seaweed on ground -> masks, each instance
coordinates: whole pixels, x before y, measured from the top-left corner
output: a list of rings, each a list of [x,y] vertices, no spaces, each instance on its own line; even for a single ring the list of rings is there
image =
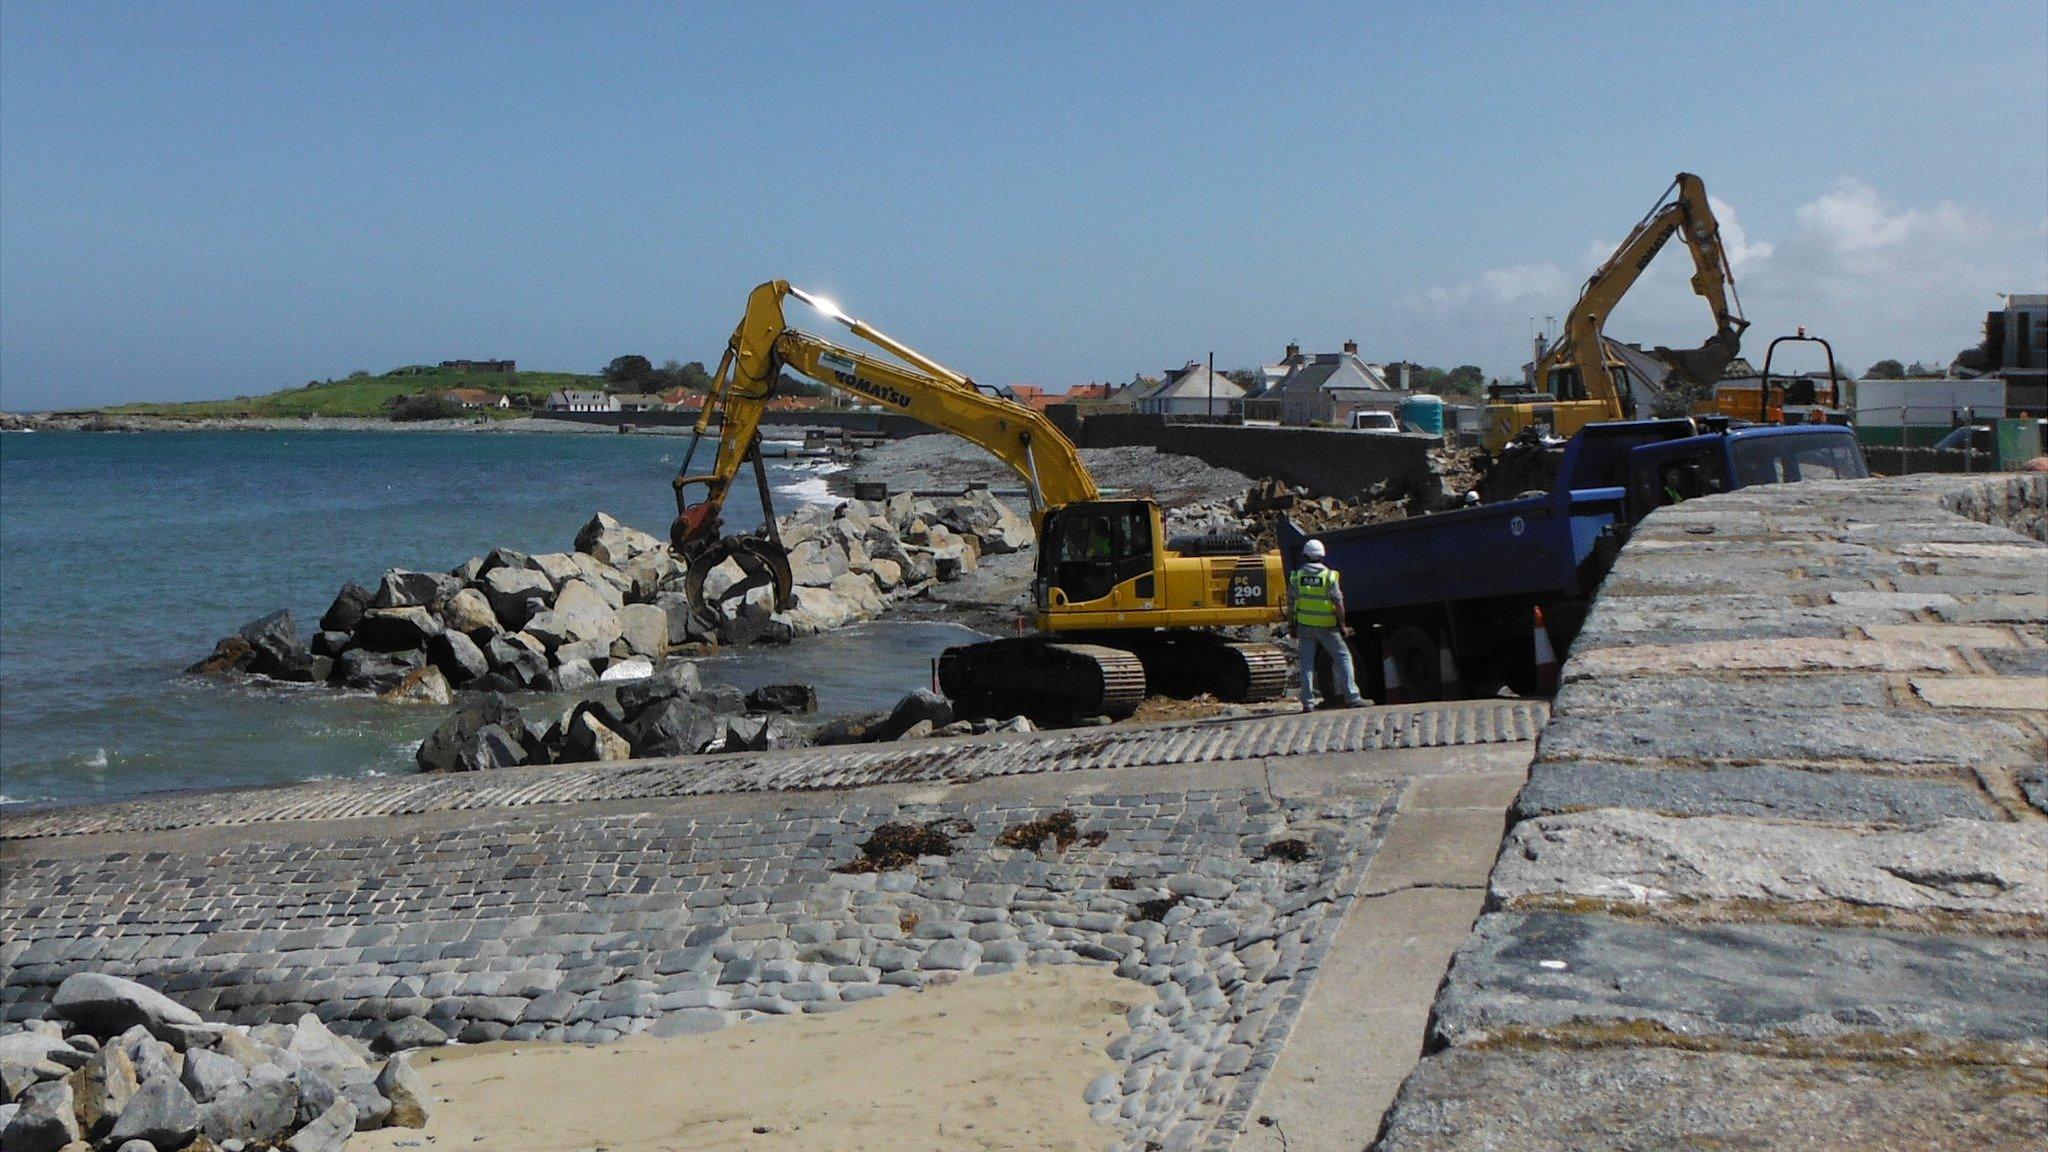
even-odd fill
[[[1063,808],[1052,815],[1006,828],[993,842],[999,847],[1029,849],[1035,852],[1041,851],[1045,841],[1050,839],[1055,843],[1055,852],[1062,853],[1080,837],[1075,812]]]
[[[1260,857],[1261,860],[1279,860],[1291,863],[1303,862],[1311,856],[1311,848],[1308,842],[1299,838],[1288,838],[1274,841],[1266,845]]]
[[[943,820],[921,825],[890,822],[879,826],[859,847],[862,855],[834,870],[841,873],[860,873],[877,872],[909,867],[921,856],[950,856],[953,851],[952,839],[943,828],[948,822]]]
[[[1134,890],[1137,886],[1135,879],[1129,876],[1119,875],[1108,878],[1107,886],[1110,890],[1125,891]]]
[[[1178,894],[1139,902],[1132,916],[1133,920],[1161,921],[1168,912],[1182,902],[1183,897]]]

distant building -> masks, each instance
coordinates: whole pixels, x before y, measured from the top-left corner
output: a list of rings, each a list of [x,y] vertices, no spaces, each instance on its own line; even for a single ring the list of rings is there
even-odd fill
[[[458,359],[440,361],[440,369],[460,373],[508,374],[516,372],[516,360],[480,360]]]
[[[664,409],[671,407],[660,395],[651,394],[616,393],[612,397],[616,411],[636,412]]]
[[[1089,383],[1071,387],[1054,401],[1072,403],[1083,401],[1098,401],[1108,399],[1111,393],[1111,386],[1106,383]]]
[[[548,396],[543,406],[544,411],[571,412],[604,412],[619,411],[620,407],[616,398],[610,394],[599,391],[557,390]]]
[[[444,390],[443,395],[466,410],[493,409],[508,409],[512,407],[511,401],[508,395],[488,391],[483,389],[462,388]]]
[[[1245,393],[1241,386],[1220,373],[1213,373],[1202,363],[1190,360],[1183,368],[1167,370],[1162,380],[1133,386],[1117,397],[1132,404],[1133,410],[1142,414],[1166,416],[1212,416],[1225,417],[1240,415]]]
[[[1317,423],[1348,424],[1352,412],[1363,410],[1397,410],[1404,396],[1386,381],[1383,367],[1361,360],[1356,342],[1347,340],[1341,353],[1321,353],[1303,356],[1295,345],[1289,345],[1289,356],[1281,363],[1290,365],[1289,371],[1258,398],[1266,419],[1277,419],[1283,424],[1301,426]]]
[[[2038,415],[2048,408],[2048,294],[2011,294],[2004,309],[1987,313],[1983,343],[1959,356],[1951,372],[1965,377],[1995,376],[2006,382],[2008,393],[2004,406],[2013,414],[2024,412]]]

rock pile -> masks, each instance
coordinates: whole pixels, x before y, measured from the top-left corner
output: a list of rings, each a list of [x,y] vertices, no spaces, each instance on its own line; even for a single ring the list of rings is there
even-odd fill
[[[0,1034],[0,1146],[11,1152],[228,1152],[275,1148],[295,1152],[339,1152],[354,1132],[387,1127],[424,1128],[427,1112],[426,1084],[401,1053],[378,1063],[359,1041],[335,1034],[310,1012],[293,1024],[264,1024],[251,1028],[205,1022],[196,1012],[135,981],[89,972],[65,978],[51,1002],[51,1019],[31,1022]],[[446,1035],[421,1019],[409,1046],[445,1043]]]
[[[704,612],[693,612],[686,590],[687,570],[662,541],[599,512],[577,535],[573,552],[531,555],[505,548],[471,559],[446,574],[393,569],[373,589],[346,583],[322,617],[310,644],[302,642],[294,615],[281,609],[244,626],[188,671],[213,674],[239,673],[377,692],[392,702],[451,704],[454,690],[577,692],[598,683],[650,677],[677,648],[791,639],[879,616],[890,602],[975,571],[980,555],[1016,552],[1033,543],[1031,523],[984,489],[936,501],[901,495],[886,501],[806,506],[778,524],[793,567],[795,603],[778,612],[771,593],[732,559],[703,575]]]

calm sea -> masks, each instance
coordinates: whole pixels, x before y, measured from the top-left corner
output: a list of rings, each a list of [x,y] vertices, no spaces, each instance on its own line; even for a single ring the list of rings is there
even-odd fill
[[[444,716],[326,689],[226,683],[179,674],[221,636],[275,607],[291,608],[306,635],[345,579],[370,584],[389,566],[443,571],[499,545],[535,552],[567,550],[580,526],[598,509],[665,538],[684,441],[650,436],[315,431],[121,434],[45,433],[0,435],[0,794],[8,803],[99,800],[162,790],[409,772],[414,746]],[[927,679],[930,657],[970,633],[947,625],[885,622],[783,648],[752,649],[711,662],[706,674],[746,687],[790,678],[814,683],[827,713],[879,709]],[[776,463],[770,470],[782,512],[824,487],[816,474]],[[759,523],[759,506],[748,483],[736,486],[727,521],[739,529]]]

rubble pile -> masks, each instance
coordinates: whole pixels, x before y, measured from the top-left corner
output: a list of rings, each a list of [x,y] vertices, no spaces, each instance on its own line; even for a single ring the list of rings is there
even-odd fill
[[[1461,506],[1480,481],[1483,452],[1476,449],[1441,448],[1430,451],[1430,479],[1420,486],[1384,481],[1374,485],[1361,500],[1319,495],[1272,478],[1251,485],[1238,500],[1211,500],[1170,509],[1167,514],[1168,535],[1244,535],[1262,549],[1277,546],[1277,526],[1283,515],[1310,534],[1402,519]]]
[[[428,1117],[426,1084],[401,1051],[379,1061],[362,1042],[332,1032],[310,1012],[293,1024],[234,1025],[207,1023],[197,1013],[142,983],[85,971],[65,978],[50,1004],[50,1019],[8,1024],[0,1035],[0,1146],[11,1152],[234,1152],[275,1148],[298,1152],[340,1152],[354,1133],[388,1127],[423,1128]],[[380,1046],[408,1048],[446,1043],[447,1036],[422,1018],[414,1030],[386,1031]]]

